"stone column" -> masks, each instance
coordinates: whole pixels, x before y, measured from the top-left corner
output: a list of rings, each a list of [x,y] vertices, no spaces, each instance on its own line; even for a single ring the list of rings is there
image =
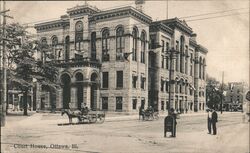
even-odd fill
[[[85,104],[86,102],[87,107],[90,108],[91,98],[91,88],[89,84],[85,84],[84,87],[83,91],[84,95],[83,100]]]
[[[59,109],[63,108],[63,103],[62,105],[63,101],[63,97],[62,99],[63,95],[61,94],[63,94],[62,90],[64,89],[60,88],[56,91],[56,110],[61,110]]]
[[[71,87],[71,98],[69,106],[70,104],[70,108],[75,109],[77,108],[77,89],[75,85],[74,85],[72,86]]]
[[[199,77],[199,60],[198,55],[195,55],[195,59],[194,74],[194,86],[196,90],[194,90],[194,111],[197,112],[198,110],[199,104],[198,104],[199,102],[199,98],[198,100],[199,96],[199,89],[198,85]]]

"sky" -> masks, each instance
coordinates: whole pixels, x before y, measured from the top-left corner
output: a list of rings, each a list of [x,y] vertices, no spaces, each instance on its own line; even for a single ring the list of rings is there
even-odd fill
[[[145,6],[145,13],[152,17],[153,21],[165,19],[167,18],[167,7],[168,9],[168,18],[179,17],[184,17],[215,12],[228,11],[226,10],[239,9],[237,10],[216,14],[212,14],[205,16],[200,16],[193,18],[187,18],[185,19],[187,23],[197,35],[197,42],[208,49],[207,60],[207,71],[208,75],[216,78],[217,80],[222,81],[222,72],[224,72],[224,83],[229,82],[235,82],[244,81],[249,84],[249,15],[249,1],[245,0],[239,0],[235,1],[231,0],[195,0],[197,1],[189,0],[173,0],[165,1],[146,1]],[[28,23],[37,21],[55,19],[65,14],[67,9],[75,6],[84,4],[84,1],[7,1],[6,8],[11,10],[8,14],[14,17],[13,21],[7,20],[10,22]],[[134,6],[134,1],[87,1],[89,4],[97,6],[100,10],[109,9],[121,6]],[[226,16],[217,18],[189,21],[189,20],[219,16],[223,15]]]

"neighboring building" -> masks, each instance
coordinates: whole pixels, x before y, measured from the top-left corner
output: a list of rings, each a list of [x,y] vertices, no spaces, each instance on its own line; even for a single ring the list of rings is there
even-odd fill
[[[247,90],[247,85],[243,82],[229,82],[228,84],[229,88],[226,92],[225,99],[223,105],[223,106],[227,111],[236,110],[242,110],[243,103],[245,98],[245,93]]]
[[[171,92],[170,108],[175,108],[178,112],[204,110],[205,102],[205,80],[206,59],[207,49],[197,44],[196,39],[196,34],[194,34],[192,30],[185,22],[175,18],[173,19],[164,20],[160,21],[152,22],[150,26],[150,39],[151,43],[149,55],[149,77],[150,83],[149,91],[150,103],[157,106],[158,110],[166,110],[168,107],[169,96],[169,92]],[[173,56],[172,61],[170,58],[171,47],[172,48],[179,52]],[[169,76],[170,66],[172,71],[171,78]],[[169,89],[169,83],[171,83],[171,89]]]
[[[133,112],[137,112],[140,106],[146,108],[151,104],[158,110],[166,110],[166,101],[168,100],[167,91],[168,74],[170,63],[165,61],[165,54],[157,51],[149,45],[162,44],[163,51],[177,45],[176,49],[182,51],[175,65],[177,64],[173,77],[176,78],[175,87],[171,89],[175,103],[170,106],[180,110],[186,109],[195,111],[200,110],[204,110],[205,94],[205,68],[206,64],[205,60],[207,49],[196,43],[194,34],[191,28],[177,18],[162,21],[152,22],[151,17],[143,13],[143,5],[137,0],[137,9],[130,7],[124,7],[102,11],[94,7],[87,4],[71,8],[67,10],[67,15],[64,15],[58,20],[42,23],[35,25],[38,34],[38,38],[41,42],[51,44],[54,49],[54,53],[57,64],[60,68],[60,77],[59,82],[62,88],[58,90],[55,96],[56,105],[56,109],[68,108],[79,109],[84,102],[92,109],[98,109],[112,111]],[[42,88],[38,86],[38,94],[36,99],[37,109],[51,109],[53,102],[46,102],[46,98],[41,99],[39,92]],[[44,102],[48,108],[42,107]],[[164,62],[161,62],[163,56]],[[161,68],[161,63],[164,63]]]

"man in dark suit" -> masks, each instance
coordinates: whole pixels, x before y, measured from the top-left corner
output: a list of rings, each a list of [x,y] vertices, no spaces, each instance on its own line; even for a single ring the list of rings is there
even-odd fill
[[[216,121],[217,123],[218,116],[215,110],[213,110],[212,115],[211,121],[213,130],[213,135],[216,135],[217,134]]]
[[[208,134],[211,134],[211,118],[212,114],[211,109],[207,109],[208,115],[207,120],[208,130]]]

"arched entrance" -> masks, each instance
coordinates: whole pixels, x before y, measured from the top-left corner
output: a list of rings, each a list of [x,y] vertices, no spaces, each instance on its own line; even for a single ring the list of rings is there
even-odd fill
[[[76,83],[77,91],[77,108],[80,109],[81,109],[81,105],[83,102],[83,83],[82,85],[83,81],[82,83],[83,79],[83,74],[79,72],[75,75],[75,76],[77,84]]]
[[[97,94],[98,84],[97,86],[98,82],[97,79],[98,77],[96,73],[93,73],[91,76],[91,84],[92,82],[91,87],[91,98],[90,107],[92,110],[96,110],[97,106]]]
[[[71,98],[70,81],[71,83],[70,79],[71,80],[69,75],[67,74],[63,74],[61,77],[61,81],[63,85],[62,84],[63,88],[63,109],[69,109],[69,105]]]

